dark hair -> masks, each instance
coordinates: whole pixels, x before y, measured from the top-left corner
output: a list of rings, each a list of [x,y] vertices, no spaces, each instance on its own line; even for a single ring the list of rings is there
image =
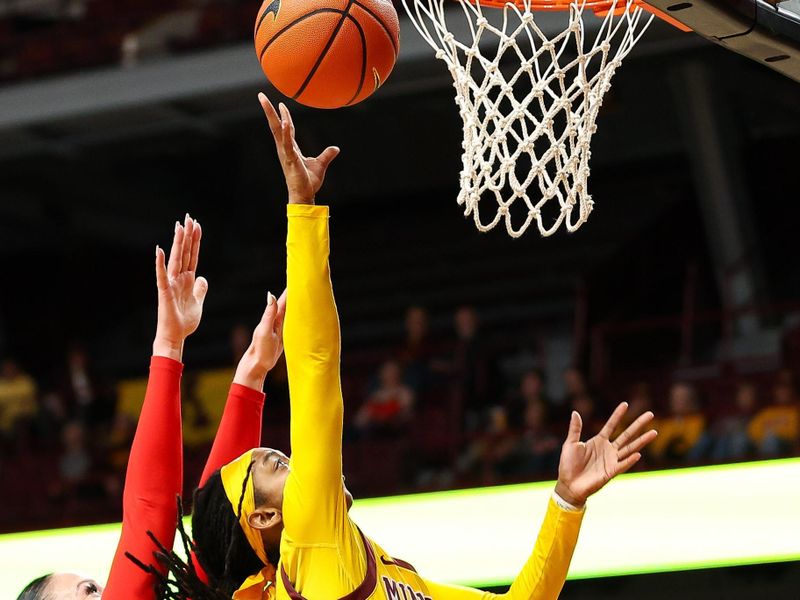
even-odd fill
[[[45,589],[52,574],[47,574],[31,581],[22,591],[17,598],[17,600],[47,600],[50,596],[45,594]]]
[[[236,514],[231,509],[219,471],[210,476],[205,485],[195,491],[192,519],[192,529],[194,541],[190,540],[183,527],[181,502],[178,498],[178,530],[186,556],[192,550],[209,579],[209,585],[200,580],[191,560],[184,561],[170,549],[165,548],[149,531],[148,534],[158,548],[154,555],[167,574],[129,554],[129,558],[141,568],[154,576],[157,600],[228,600],[248,577],[260,571],[265,566],[250,545],[241,529],[238,517],[241,513],[244,495],[251,473],[252,463],[244,479]],[[279,557],[270,555],[269,559],[276,565]]]
[[[215,472],[202,488],[198,488],[195,493],[192,520],[192,530],[198,558],[213,585],[231,596],[248,577],[260,571],[265,566],[250,545],[241,528],[237,515],[241,514],[244,492],[251,474],[251,464],[242,485],[242,491],[236,513],[232,510],[222,482],[220,471]]]
[[[201,580],[195,568],[193,561],[189,559],[185,561],[171,549],[167,549],[149,530],[146,535],[154,542],[157,549],[153,554],[161,568],[143,562],[126,551],[126,557],[154,578],[154,592],[157,600],[229,600],[232,595],[210,586]],[[178,496],[178,523],[177,527],[184,552],[187,556],[196,549],[185,530],[183,523],[182,501]]]

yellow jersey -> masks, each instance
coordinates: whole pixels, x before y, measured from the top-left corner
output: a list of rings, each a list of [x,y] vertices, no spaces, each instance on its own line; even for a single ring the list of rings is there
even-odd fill
[[[772,435],[786,442],[792,443],[800,437],[800,410],[796,405],[791,404],[787,405],[774,405],[761,409],[748,425],[748,436],[757,443],[762,443],[768,435]]]
[[[349,517],[343,483],[342,454],[343,404],[340,377],[340,329],[328,265],[329,248],[328,207],[308,205],[288,205],[287,308],[283,332],[291,401],[291,448],[290,470],[283,494],[283,528],[276,586],[277,600],[472,600],[498,598],[535,600],[556,599],[563,588],[584,512],[564,510],[552,499],[534,551],[508,593],[499,596],[477,590],[435,583],[423,578],[410,565],[388,555],[378,544],[366,536]]]

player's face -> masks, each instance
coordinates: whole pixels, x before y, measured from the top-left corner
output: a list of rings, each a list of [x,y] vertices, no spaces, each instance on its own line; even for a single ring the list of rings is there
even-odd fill
[[[68,573],[57,573],[50,576],[46,587],[47,600],[95,600],[100,599],[104,588],[94,580],[80,575]]]
[[[258,497],[265,499],[267,504],[270,508],[277,508],[282,510],[283,500],[283,492],[290,469],[289,466],[290,460],[283,452],[269,448],[258,448],[253,451],[253,461],[252,474],[254,486]],[[343,480],[343,485],[348,511],[353,503],[353,496],[346,487]]]
[[[258,448],[253,451],[253,465],[251,473],[257,498],[264,498],[269,508],[281,508],[283,503],[283,491],[289,471],[289,458],[282,452],[269,448]]]

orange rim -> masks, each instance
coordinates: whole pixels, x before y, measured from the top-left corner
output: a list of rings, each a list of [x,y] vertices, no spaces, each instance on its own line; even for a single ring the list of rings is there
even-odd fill
[[[531,0],[531,10],[540,11],[567,11],[574,0]],[[637,0],[635,4],[666,22],[685,32],[693,30],[672,17],[641,0]],[[585,0],[585,8],[592,10],[598,17],[604,17],[609,13],[614,5],[613,0]],[[515,4],[520,8],[524,8],[524,2],[520,0],[478,0],[481,6],[495,8],[501,8],[510,3]],[[614,12],[618,15],[625,12],[625,3],[620,0]]]

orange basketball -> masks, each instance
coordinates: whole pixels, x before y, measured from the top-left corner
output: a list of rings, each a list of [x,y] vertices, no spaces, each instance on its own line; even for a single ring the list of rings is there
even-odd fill
[[[265,0],[255,22],[255,46],[263,71],[269,80],[280,92],[302,104],[319,108],[336,108],[357,104],[374,93],[388,77],[395,64],[399,48],[399,19],[391,0]]]

